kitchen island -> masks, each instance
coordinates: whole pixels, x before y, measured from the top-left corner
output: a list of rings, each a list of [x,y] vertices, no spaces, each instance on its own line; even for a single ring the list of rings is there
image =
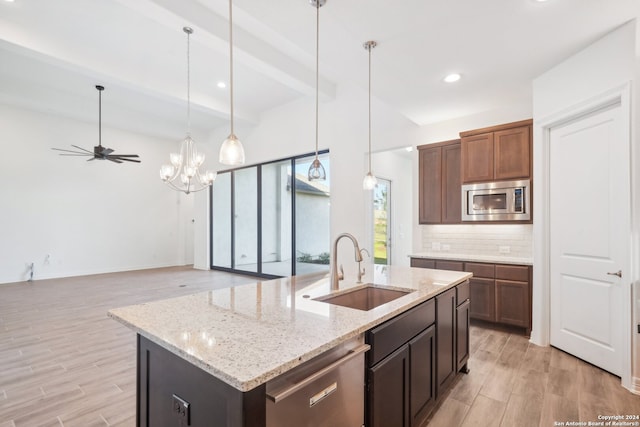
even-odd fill
[[[149,414],[168,421],[157,425],[178,426],[173,413],[180,410],[179,405],[187,405],[194,418],[200,404],[193,400],[211,401],[206,406],[216,417],[216,425],[243,426],[264,426],[267,383],[300,366],[348,342],[364,338],[365,333],[459,285],[471,277],[471,273],[403,267],[369,266],[363,281],[387,288],[408,291],[403,296],[367,311],[340,306],[314,299],[331,294],[329,279],[326,275],[308,275],[261,282],[111,310],[109,315],[138,333],[138,425],[150,425]],[[341,283],[339,293],[345,293],[364,285],[346,281]],[[154,396],[155,390],[176,390],[165,396]],[[199,390],[196,397],[191,389]]]

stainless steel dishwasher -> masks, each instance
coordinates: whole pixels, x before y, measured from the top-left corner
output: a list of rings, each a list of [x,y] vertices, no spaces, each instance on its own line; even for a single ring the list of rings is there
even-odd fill
[[[266,398],[266,427],[360,427],[364,426],[364,396],[365,392],[364,375],[364,354],[371,347],[364,343],[363,336],[341,345],[303,364],[267,383]]]

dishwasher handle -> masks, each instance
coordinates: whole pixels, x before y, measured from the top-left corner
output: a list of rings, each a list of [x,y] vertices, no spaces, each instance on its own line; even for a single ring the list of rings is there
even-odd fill
[[[272,391],[274,392],[267,392],[265,396],[272,401],[277,403],[308,385],[314,381],[336,368],[370,349],[370,345],[364,344],[350,351],[346,355],[317,371],[300,381],[283,389]]]

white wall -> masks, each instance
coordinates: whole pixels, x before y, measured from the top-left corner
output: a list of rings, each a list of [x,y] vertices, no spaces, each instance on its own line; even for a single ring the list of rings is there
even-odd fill
[[[170,190],[160,181],[158,171],[160,164],[167,162],[169,150],[175,150],[177,142],[160,140],[103,126],[102,140],[104,145],[124,154],[136,153],[141,156],[141,164],[117,164],[105,161],[88,161],[83,157],[63,157],[50,148],[69,148],[73,144],[92,150],[97,143],[97,123],[86,123],[51,115],[0,105],[0,191],[0,283],[23,281],[28,278],[27,265],[34,262],[36,280],[40,279],[184,264],[192,262],[193,239],[192,235],[193,201]]]
[[[632,255],[629,261],[633,268],[629,276],[634,283],[636,301],[639,289],[640,269],[638,260],[640,256],[640,246],[638,230],[640,226],[640,201],[640,182],[638,177],[640,140],[638,133],[638,108],[640,97],[637,86],[640,82],[639,73],[636,25],[634,20],[615,30],[534,80],[533,84],[534,106],[534,199],[538,201],[534,207],[534,214],[538,219],[543,215],[545,207],[543,203],[547,176],[545,168],[543,128],[538,124],[553,115],[627,83],[631,82],[635,92],[632,102],[632,111],[636,120],[632,120],[632,222]],[[548,287],[545,281],[545,267],[548,256],[545,250],[546,223],[538,221],[534,223],[534,248],[533,320],[532,341],[541,344],[549,344],[548,332],[549,313],[548,308]],[[637,333],[633,332],[633,375],[640,381],[640,344]],[[640,318],[640,304],[636,302],[634,325]],[[640,382],[636,388],[640,390]]]

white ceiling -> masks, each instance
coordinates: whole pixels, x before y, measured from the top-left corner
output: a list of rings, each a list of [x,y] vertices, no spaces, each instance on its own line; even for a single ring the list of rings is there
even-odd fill
[[[341,85],[367,86],[367,53],[361,43],[376,39],[378,46],[373,52],[373,95],[420,126],[531,100],[531,79],[623,23],[640,15],[640,0],[549,0],[543,3],[532,0],[329,0],[320,11],[320,91],[323,100],[331,99]],[[228,1],[219,0],[0,0],[0,101],[93,122],[97,115],[95,83],[104,85],[103,118],[104,123],[155,135],[180,138],[186,127],[186,36],[181,27],[190,25],[195,31],[191,38],[191,76],[192,126],[201,132],[228,125],[229,90],[216,87],[217,81],[228,81]],[[261,112],[303,97],[315,96],[315,8],[306,0],[234,0],[235,113],[238,121],[247,124],[258,123]],[[455,84],[444,84],[441,78],[453,71],[463,74],[463,79]]]

